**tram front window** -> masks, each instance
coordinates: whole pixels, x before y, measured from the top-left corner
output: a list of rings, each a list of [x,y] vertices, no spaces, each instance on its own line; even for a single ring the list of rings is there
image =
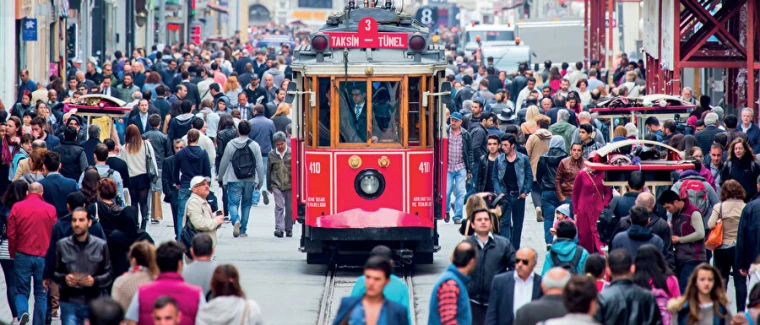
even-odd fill
[[[363,81],[356,81],[354,82],[340,82],[340,143],[377,143],[391,143],[398,142],[398,126],[394,114],[398,114],[398,110],[394,105],[397,101],[392,96],[388,86],[375,88],[374,84]],[[381,82],[380,85],[391,85],[387,82]],[[367,99],[372,95],[372,100]],[[370,113],[372,118],[367,118]],[[379,94],[379,98],[374,95]]]

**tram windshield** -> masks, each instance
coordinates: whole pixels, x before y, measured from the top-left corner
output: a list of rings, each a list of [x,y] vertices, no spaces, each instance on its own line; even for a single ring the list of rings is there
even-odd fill
[[[400,82],[396,81],[350,81],[348,82],[339,82],[338,86],[340,99],[339,124],[340,143],[400,143],[399,122],[399,106],[401,93],[399,88]]]

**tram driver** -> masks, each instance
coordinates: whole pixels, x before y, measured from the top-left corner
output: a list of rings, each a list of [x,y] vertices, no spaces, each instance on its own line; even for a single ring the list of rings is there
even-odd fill
[[[392,132],[391,127],[381,128],[378,123],[377,117],[373,115],[372,122],[372,129],[368,129],[367,120],[367,96],[365,87],[358,86],[351,89],[350,94],[351,98],[350,105],[346,105],[345,101],[341,101],[340,128],[341,142],[346,143],[366,143],[368,135],[373,143],[382,142],[392,142],[396,141],[396,137]],[[372,130],[379,130],[375,133],[381,136],[374,135]]]

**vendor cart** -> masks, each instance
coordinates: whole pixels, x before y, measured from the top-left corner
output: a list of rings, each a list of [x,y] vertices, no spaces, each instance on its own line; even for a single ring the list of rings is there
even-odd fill
[[[598,103],[596,108],[591,108],[590,113],[597,113],[597,119],[603,120],[610,125],[609,129],[610,135],[609,139],[612,139],[615,126],[613,121],[617,118],[626,118],[635,123],[638,129],[638,138],[641,139],[647,134],[645,124],[646,119],[652,116],[657,118],[661,121],[672,119],[677,122],[685,122],[689,112],[695,108],[696,106],[677,97],[667,95],[656,94],[637,97],[616,97]]]

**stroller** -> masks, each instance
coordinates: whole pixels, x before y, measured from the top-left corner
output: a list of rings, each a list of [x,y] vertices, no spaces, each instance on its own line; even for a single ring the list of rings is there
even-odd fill
[[[481,192],[472,195],[468,198],[464,208],[464,212],[467,217],[466,219],[462,220],[459,230],[460,234],[466,237],[475,233],[471,226],[470,221],[474,214],[474,213],[486,210],[490,213],[493,227],[493,233],[500,234],[500,219],[502,215],[501,204],[500,206],[501,197],[493,193]]]

